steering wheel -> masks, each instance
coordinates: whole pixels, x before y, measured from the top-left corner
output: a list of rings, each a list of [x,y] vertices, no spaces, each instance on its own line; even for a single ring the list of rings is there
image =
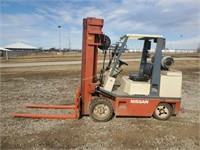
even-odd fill
[[[121,60],[119,60],[119,67],[117,68],[119,68],[123,65],[124,65],[128,66],[129,65],[125,62]]]

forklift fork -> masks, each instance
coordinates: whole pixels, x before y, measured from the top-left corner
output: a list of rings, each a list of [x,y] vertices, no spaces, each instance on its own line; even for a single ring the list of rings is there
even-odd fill
[[[73,105],[37,105],[33,104],[23,105],[27,108],[31,108],[48,109],[70,109],[74,110],[73,114],[71,115],[54,115],[38,114],[22,114],[18,113],[9,115],[15,117],[32,118],[38,118],[55,119],[77,119],[79,118],[80,98],[80,87],[79,85],[76,91],[75,98],[75,104]]]

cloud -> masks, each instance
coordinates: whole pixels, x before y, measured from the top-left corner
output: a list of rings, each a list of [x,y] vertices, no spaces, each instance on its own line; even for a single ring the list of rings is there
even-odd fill
[[[48,30],[48,28],[45,23],[44,25],[43,22],[45,21],[45,17],[42,16],[38,14],[19,14],[15,15],[7,14],[1,14],[1,19],[3,20],[0,26],[1,30],[2,28],[1,35],[1,42],[5,44],[3,45],[9,44],[14,42],[18,42],[23,41],[29,43],[36,44],[36,46],[42,46],[37,43],[41,42],[42,44],[42,41],[44,38],[47,43],[47,41],[46,39],[49,39],[49,41],[52,41],[50,40],[56,36],[54,36],[55,34],[58,35],[52,30]],[[50,42],[48,42],[48,43],[52,43]]]
[[[198,36],[188,39],[182,39],[175,41],[170,41],[172,42],[168,41],[167,43],[168,47],[172,49],[197,49],[197,48],[200,43],[200,36]]]
[[[42,22],[44,19],[44,17],[40,15],[36,14],[29,15],[27,14],[18,14],[14,15],[8,14],[1,14],[2,24],[1,22],[1,27],[7,27],[7,28],[15,26],[17,27],[23,25],[24,25],[24,27],[30,26],[31,25],[37,22],[37,21]]]
[[[13,41],[18,39],[23,40],[25,39],[29,41],[38,41],[46,47],[58,47],[58,31],[57,26],[61,24],[61,35],[62,47],[66,47],[68,42],[68,36],[70,31],[72,47],[75,48],[81,48],[82,43],[82,19],[86,17],[91,17],[104,18],[105,22],[103,32],[110,36],[113,42],[118,40],[121,35],[128,33],[138,33],[159,34],[163,34],[171,43],[173,45],[177,47],[184,47],[184,46],[193,48],[197,47],[198,41],[194,40],[198,37],[200,22],[199,23],[200,12],[199,8],[200,2],[197,0],[178,0],[174,1],[164,0],[121,0],[110,1],[104,0],[99,1],[91,0],[78,0],[74,1],[71,0],[67,1],[25,1],[24,5],[34,7],[33,14],[27,14],[23,12],[19,14],[9,14],[3,13],[1,19],[5,21],[0,26],[3,30],[4,42]],[[180,35],[183,35],[182,40],[180,40]],[[9,4],[5,3],[6,7],[9,7]]]

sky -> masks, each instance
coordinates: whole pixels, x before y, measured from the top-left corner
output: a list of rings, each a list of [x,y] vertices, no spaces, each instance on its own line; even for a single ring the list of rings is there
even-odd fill
[[[102,18],[104,19],[104,25],[103,30],[104,34],[108,35],[113,43],[119,40],[120,36],[128,33],[151,34],[162,34],[166,39],[166,47],[173,49],[196,49],[200,43],[200,0],[0,0],[0,46],[11,44],[17,42],[24,42],[37,47],[50,48],[54,47],[59,49],[59,33],[60,31],[61,48],[68,48],[70,44],[72,49],[81,49],[82,45],[82,24],[83,18],[91,17]],[[138,48],[138,45],[130,44],[129,47],[134,48]],[[57,27],[61,25],[61,29]]]

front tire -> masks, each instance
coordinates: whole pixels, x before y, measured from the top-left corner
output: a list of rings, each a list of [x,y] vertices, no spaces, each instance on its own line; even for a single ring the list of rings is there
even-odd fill
[[[105,122],[111,120],[114,115],[114,111],[111,103],[107,100],[103,98],[95,98],[95,99],[91,101],[89,108],[89,114],[94,121],[99,122]]]
[[[155,118],[159,120],[167,120],[171,117],[172,113],[172,107],[167,103],[161,103],[157,106],[156,110],[155,110],[153,115],[154,117]]]

